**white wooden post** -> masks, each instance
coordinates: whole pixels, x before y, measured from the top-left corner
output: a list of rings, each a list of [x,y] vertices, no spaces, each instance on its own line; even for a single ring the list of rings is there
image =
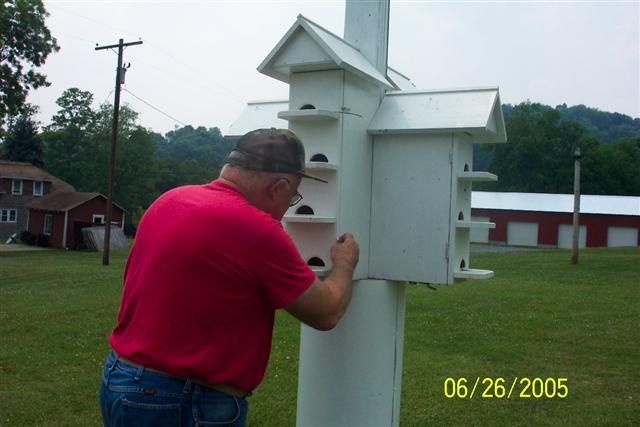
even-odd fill
[[[388,63],[388,41],[389,19],[389,0],[369,1],[360,1],[346,0],[344,39],[348,42],[357,47],[360,51],[382,74],[386,76]]]
[[[319,332],[303,325],[301,331],[297,416],[297,426],[399,426],[400,395],[402,375],[405,305],[405,284],[380,280],[359,280],[354,283],[352,299],[347,312],[335,330],[328,332]],[[360,2],[347,0],[346,5],[345,40],[358,48],[382,75],[386,76],[389,14],[389,0]],[[354,170],[371,169],[372,155],[372,137],[366,134],[366,123],[363,129],[354,128],[361,134],[352,136],[366,140],[358,156],[350,157],[344,153],[341,164],[343,191],[349,186],[347,179],[356,182],[360,178]],[[339,194],[342,217],[349,217],[351,211],[361,210],[353,202],[366,205],[364,211],[370,212],[371,194],[371,183],[363,181],[356,191]],[[370,109],[376,110],[385,90],[379,87],[377,95],[369,98]],[[368,241],[360,242],[363,255],[360,262],[369,264]],[[352,144],[353,140],[344,135],[344,144]],[[369,225],[370,217],[358,219]]]

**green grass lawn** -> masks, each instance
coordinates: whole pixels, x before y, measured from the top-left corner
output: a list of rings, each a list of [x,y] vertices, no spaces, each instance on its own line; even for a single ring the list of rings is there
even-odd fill
[[[420,285],[408,285],[401,412],[401,426],[460,425],[640,425],[640,248],[618,249],[591,249],[582,251],[579,266],[571,266],[568,251],[477,254],[473,256],[473,267],[493,269],[497,277],[486,281],[469,281],[433,289]],[[101,424],[97,399],[102,363],[108,349],[107,337],[117,315],[125,253],[114,253],[111,266],[103,267],[99,253],[47,251],[41,252],[0,253],[0,426],[96,426]],[[270,365],[264,382],[251,398],[249,426],[294,426],[300,324],[285,313],[278,313]],[[569,393],[565,399],[518,398],[519,386],[510,399],[480,398],[446,399],[443,386],[446,378],[469,378],[470,388],[477,377],[505,378],[508,383],[515,378],[567,378]]]

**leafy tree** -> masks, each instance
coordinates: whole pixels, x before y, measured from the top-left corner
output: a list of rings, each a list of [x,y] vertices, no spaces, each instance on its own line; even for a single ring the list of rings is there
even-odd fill
[[[146,211],[143,207],[137,207],[131,214],[131,222],[133,226],[137,228],[140,222]]]
[[[625,138],[615,141],[613,145],[614,155],[614,160],[616,163],[616,169],[620,177],[620,181],[625,183],[624,188],[619,194],[624,195],[640,196],[640,175],[638,172],[638,165],[640,165],[640,137],[634,138]]]
[[[561,114],[563,120],[576,122],[583,126],[589,133],[603,142],[612,143],[619,139],[640,137],[640,118],[632,118],[623,114],[606,112],[580,105],[569,107],[565,104],[555,107]]]
[[[474,167],[480,169],[479,165],[489,160],[488,170],[498,174],[500,180],[496,183],[483,183],[475,185],[474,189],[498,191],[573,193],[573,148],[580,145],[582,153],[581,192],[585,194],[640,195],[640,186],[637,169],[640,159],[640,131],[635,131],[635,123],[640,121],[617,113],[608,113],[581,106],[573,107],[559,106],[554,109],[545,105],[526,102],[515,106],[507,105],[503,107],[509,142],[503,145],[483,146],[476,151]],[[602,138],[611,138],[620,133],[637,135],[633,137],[620,138],[611,143],[604,142]],[[580,119],[580,123],[566,118],[571,115]],[[588,123],[586,128],[581,123]]]
[[[640,196],[640,176],[637,172],[640,159],[640,138],[627,138],[618,140],[611,144],[600,143],[593,146],[591,151],[587,151],[582,160],[581,171],[581,191],[585,194],[598,194],[621,195]]]
[[[494,152],[489,169],[500,177],[498,183],[485,184],[476,188],[499,191],[566,193],[572,191],[573,173],[573,149],[586,135],[584,129],[574,122],[562,122],[560,113],[552,108],[541,104],[525,102],[510,109],[506,125],[509,142],[487,148]]]
[[[4,158],[8,160],[24,162],[28,162],[40,167],[43,166],[43,146],[42,141],[38,132],[37,125],[30,115],[24,114],[17,118],[10,126],[4,144],[2,145],[4,152]]]
[[[168,132],[166,138],[158,139],[158,178],[157,187],[159,191],[163,192],[180,185],[206,183],[217,177],[227,155],[233,145],[222,136],[218,128],[212,128],[185,126],[185,127]]]
[[[62,108],[52,117],[52,122],[43,136],[45,140],[45,162],[48,171],[73,185],[79,191],[100,192],[106,195],[108,183],[108,162],[111,142],[112,122],[112,106],[104,103],[96,111],[92,107],[93,94],[73,87],[64,91],[56,102]],[[138,114],[125,104],[120,110],[118,146],[114,192],[114,200],[128,209],[141,205],[155,193],[153,186],[155,170],[155,142],[148,132],[136,124]],[[132,183],[137,180],[146,183],[143,190]]]
[[[48,55],[52,52],[60,50],[56,40],[45,25],[45,19],[48,15],[41,0],[5,0],[0,5],[0,32],[2,36],[0,46],[0,131],[2,130],[6,115],[15,116],[22,112],[28,91],[40,87],[49,85],[44,74],[38,73],[34,69],[43,65]]]
[[[142,213],[159,194],[180,185],[206,183],[216,178],[227,154],[233,145],[222,136],[218,128],[211,128],[186,126],[167,133],[166,137],[137,125],[138,114],[125,104],[120,110],[119,128],[114,186],[114,200],[130,212],[129,221],[138,220]],[[76,88],[71,88],[64,91],[56,102],[60,108],[43,134],[45,149],[45,166],[48,171],[70,183],[79,191],[96,191],[106,194],[108,174],[107,169],[111,143],[112,121],[112,106],[104,103],[97,109],[92,108],[93,94]]]
[[[126,137],[119,141],[116,166],[114,198],[131,212],[135,212],[140,208],[148,207],[159,194],[156,188],[157,171],[155,158],[156,150],[155,142],[151,134],[144,128],[138,126]]]
[[[211,128],[186,126],[169,132],[166,135],[165,143],[161,145],[159,155],[162,157],[184,157],[192,159],[200,157],[220,158],[227,155],[232,146],[222,135],[220,131],[217,127]]]
[[[109,103],[103,103],[96,112],[96,119],[90,134],[90,144],[95,155],[94,161],[96,174],[94,188],[106,195],[108,186],[108,165],[111,148],[113,108]],[[125,104],[120,107],[116,161],[116,166],[114,186],[114,200],[120,200],[116,197],[118,194],[118,187],[124,184],[119,177],[119,171],[123,160],[122,151],[130,136],[138,127],[136,123],[139,114]],[[140,160],[140,161],[153,162],[153,158]],[[124,206],[128,209],[132,206]]]
[[[52,174],[71,184],[79,191],[97,191],[100,173],[97,169],[98,167],[97,160],[99,156],[98,150],[90,135],[76,127],[71,126],[54,131],[49,130],[44,132],[42,136],[44,141],[44,155],[45,169]]]
[[[52,117],[51,124],[48,128],[52,130],[60,129],[72,126],[76,127],[81,130],[87,130],[94,122],[96,118],[96,114],[92,108],[93,96],[90,92],[81,90],[77,88],[69,88],[63,92],[61,96],[55,102],[61,109]]]
[[[93,97],[91,93],[75,88],[71,88],[64,91],[56,102],[61,107],[53,117],[51,124],[45,128],[43,135],[44,143],[44,157],[46,168],[49,172],[68,182],[80,191],[97,191],[103,174],[99,163],[104,157],[103,150],[95,140],[94,135],[97,119],[96,112],[90,107]]]

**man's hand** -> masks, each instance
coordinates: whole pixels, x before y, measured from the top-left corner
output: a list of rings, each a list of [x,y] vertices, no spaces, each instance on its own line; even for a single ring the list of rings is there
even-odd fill
[[[352,271],[355,269],[359,259],[359,248],[358,244],[351,233],[345,233],[337,239],[337,243],[331,248],[331,256],[334,266],[340,268],[347,268]]]
[[[333,263],[333,269],[324,280],[317,279],[311,286],[289,305],[285,307],[288,312],[311,327],[320,330],[329,330],[335,327],[347,308],[351,295],[353,273],[359,259],[359,247],[352,234],[346,233],[338,238],[336,243],[331,249],[331,256]]]

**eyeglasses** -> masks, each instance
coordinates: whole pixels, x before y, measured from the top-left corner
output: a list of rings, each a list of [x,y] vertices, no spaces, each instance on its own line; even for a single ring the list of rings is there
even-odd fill
[[[299,203],[303,198],[303,197],[299,192],[295,192],[297,193],[293,196],[291,198],[289,202],[289,207],[292,207]]]
[[[292,196],[289,202],[289,207],[292,207],[299,203],[303,198],[303,196],[298,192],[296,192],[296,194]],[[280,179],[282,179],[286,180],[289,184],[291,183],[289,179],[285,177],[281,177]]]

